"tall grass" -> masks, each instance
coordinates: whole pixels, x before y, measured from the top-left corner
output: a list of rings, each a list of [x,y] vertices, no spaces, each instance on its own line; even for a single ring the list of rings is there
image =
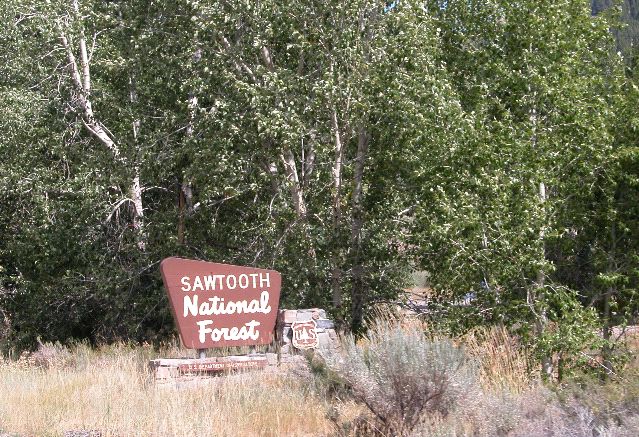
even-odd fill
[[[330,430],[326,416],[326,403],[296,381],[283,374],[262,374],[258,377],[253,373],[239,374],[224,378],[213,378],[206,381],[156,384],[146,370],[147,359],[156,354],[149,348],[133,348],[120,344],[95,351],[84,345],[77,346],[67,353],[61,347],[57,354],[49,352],[50,363],[46,363],[33,358],[0,364],[0,430],[27,436],[60,436],[71,430],[98,430],[105,436],[268,436],[320,434]]]
[[[147,363],[151,358],[193,356],[193,352],[172,344],[159,351],[149,346],[112,345],[95,349],[83,344],[68,348],[58,345],[40,345],[39,351],[12,360],[0,358],[0,436],[63,436],[67,431],[96,430],[100,436],[241,436],[334,436],[347,437],[379,435],[474,437],[632,437],[639,435],[639,372],[635,367],[623,377],[603,383],[597,378],[585,378],[549,387],[542,384],[525,351],[504,328],[477,329],[460,339],[437,339],[420,320],[380,314],[364,339],[344,338],[341,350],[341,361],[332,370],[324,364],[323,381],[305,371],[254,372],[198,381],[194,380],[160,384],[154,381],[148,371]]]
[[[479,376],[483,387],[489,390],[504,390],[514,393],[521,393],[527,390],[539,375],[535,370],[535,366],[529,352],[525,350],[516,337],[509,333],[505,327],[501,326],[494,327],[479,327],[469,332],[459,340],[464,345],[468,354],[476,359],[480,368]]]

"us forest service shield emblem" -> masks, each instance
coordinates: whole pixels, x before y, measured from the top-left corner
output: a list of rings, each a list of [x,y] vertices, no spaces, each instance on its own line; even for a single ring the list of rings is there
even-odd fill
[[[300,349],[310,349],[318,347],[318,339],[316,329],[317,326],[314,320],[309,321],[301,322],[293,322],[291,326],[292,332],[292,343],[295,348]]]

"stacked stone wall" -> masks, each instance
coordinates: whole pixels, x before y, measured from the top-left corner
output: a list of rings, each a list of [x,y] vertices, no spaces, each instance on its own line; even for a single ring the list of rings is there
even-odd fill
[[[334,322],[328,318],[325,310],[317,308],[303,309],[290,310],[284,309],[280,311],[276,328],[276,343],[279,347],[280,357],[286,358],[286,357],[300,353],[301,349],[295,348],[293,344],[293,324],[296,322],[307,322],[314,321],[316,326],[315,330],[317,337],[317,347],[313,349],[321,355],[325,355],[333,352],[336,350],[338,343],[337,335]]]

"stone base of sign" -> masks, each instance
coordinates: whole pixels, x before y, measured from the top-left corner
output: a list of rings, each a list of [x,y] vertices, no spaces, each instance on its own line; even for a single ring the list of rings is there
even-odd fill
[[[317,344],[312,350],[321,357],[325,357],[335,352],[340,347],[334,323],[328,318],[325,310],[316,308],[310,309],[280,310],[276,327],[275,343],[269,346],[271,352],[197,359],[198,358],[169,358],[150,360],[150,369],[158,382],[183,379],[220,376],[241,371],[274,371],[281,367],[298,366],[305,351],[296,348],[293,344],[293,324],[314,321]]]
[[[315,330],[318,342],[317,347],[313,349],[322,356],[334,353],[338,346],[338,340],[334,322],[327,318],[326,310],[315,308],[310,309],[280,310],[276,330],[276,342],[279,349],[280,360],[285,359],[289,356],[301,353],[303,352],[293,346],[293,324],[303,322],[314,321],[316,326]]]

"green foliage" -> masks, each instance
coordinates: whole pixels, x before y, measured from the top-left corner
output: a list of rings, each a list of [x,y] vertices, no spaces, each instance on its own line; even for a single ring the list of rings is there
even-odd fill
[[[535,338],[533,332],[523,333],[529,343],[534,345],[534,350],[540,361],[546,356],[556,356],[559,379],[571,376],[577,372],[593,369],[593,358],[583,352],[599,350],[604,346],[604,340],[598,335],[599,321],[594,307],[586,308],[579,302],[578,296],[569,290],[557,290],[547,298],[549,319],[554,322],[539,335]]]
[[[611,327],[632,323],[638,314],[637,188],[639,180],[637,142],[639,96],[630,47],[624,47],[625,65],[615,51],[615,14],[591,15],[610,2],[556,1],[402,1],[387,5],[366,0],[328,4],[304,1],[237,2],[128,0],[120,2],[9,0],[0,5],[0,241],[0,307],[13,344],[33,345],[38,335],[46,342],[73,338],[157,340],[174,332],[157,268],[160,259],[172,255],[272,268],[284,273],[282,306],[327,307],[338,321],[359,331],[366,312],[376,302],[394,300],[408,284],[412,270],[427,270],[433,296],[427,307],[433,321],[457,333],[475,325],[501,323],[518,326],[541,357],[558,353],[566,363],[598,344],[591,333],[603,328],[604,344],[610,345]],[[634,2],[625,2],[620,15],[628,22]],[[76,83],[74,65],[91,87]],[[91,75],[84,73],[83,42]]]
[[[614,42],[603,17],[593,17],[584,2],[483,2],[451,1],[431,3],[438,19],[443,47],[441,53],[469,125],[462,148],[441,148],[441,155],[423,157],[436,176],[425,181],[418,240],[423,250],[423,267],[430,272],[435,294],[434,309],[439,304],[445,325],[459,332],[477,324],[505,323],[529,329],[531,345],[543,356],[558,351],[570,356],[594,344],[592,332],[606,317],[599,305],[601,319],[597,320],[592,309],[596,287],[583,279],[592,272],[594,261],[587,252],[594,248],[594,204],[604,206],[596,193],[611,185],[600,178],[614,167],[617,100],[623,93],[623,76],[620,58],[613,54]]]
[[[2,3],[3,52],[0,133],[2,195],[0,260],[3,289],[0,305],[12,317],[13,341],[28,346],[39,334],[44,341],[73,338],[108,339],[158,339],[173,331],[157,268],[160,259],[172,255],[273,268],[284,273],[282,306],[332,306],[338,293],[332,290],[336,278],[342,302],[334,308],[335,316],[358,327],[366,308],[376,301],[393,299],[405,284],[414,263],[406,244],[416,192],[409,190],[420,164],[415,154],[422,146],[419,136],[434,144],[445,131],[443,126],[423,134],[416,122],[433,124],[455,110],[435,61],[437,33],[430,15],[409,1],[389,15],[380,4],[365,1],[336,5],[270,2],[153,2],[138,0],[119,2],[78,2],[29,0]],[[91,90],[82,90],[76,85],[69,50],[75,57],[78,70],[83,70],[81,41],[87,46]],[[119,150],[117,155],[90,127],[101,125]],[[335,188],[335,162],[341,163],[340,186]],[[336,133],[343,144],[342,157],[336,157]],[[90,99],[93,115],[87,115],[85,100]],[[369,147],[359,148],[363,138]]]

